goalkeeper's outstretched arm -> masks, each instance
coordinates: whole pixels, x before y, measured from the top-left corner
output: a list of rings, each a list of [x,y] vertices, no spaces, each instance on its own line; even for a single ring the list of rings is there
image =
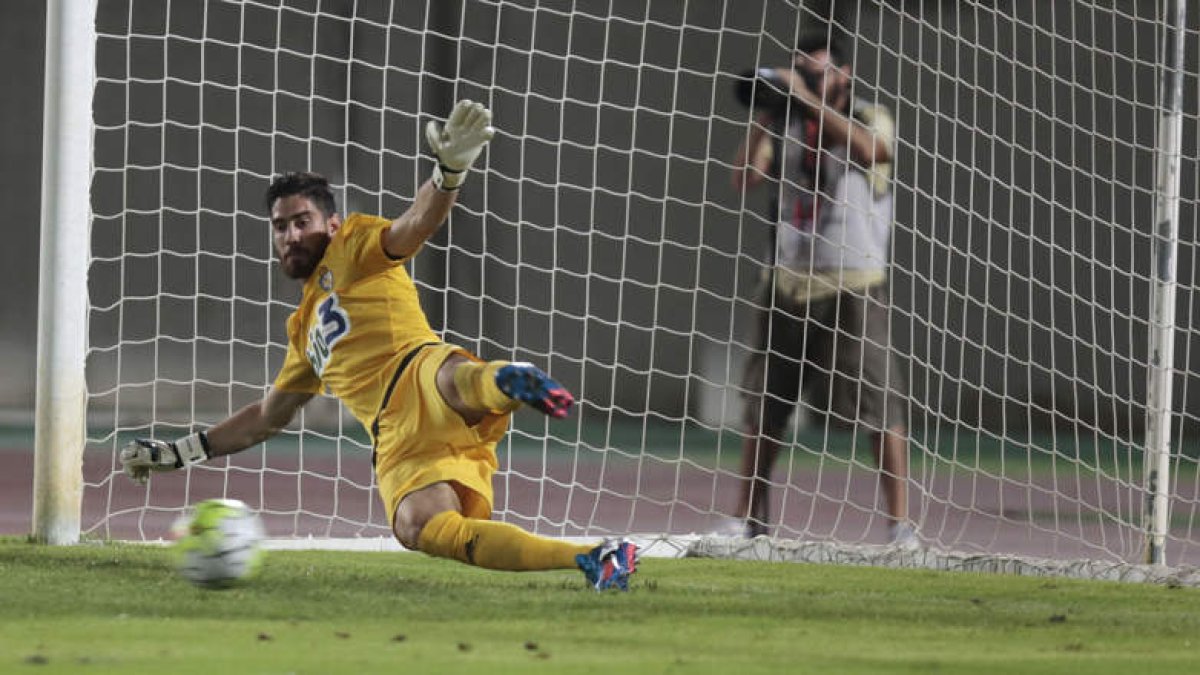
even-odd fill
[[[484,105],[468,100],[458,102],[443,127],[432,121],[426,126],[426,139],[436,160],[432,177],[422,185],[409,209],[393,222],[383,239],[383,247],[392,258],[401,259],[411,257],[445,222],[456,199],[458,189],[463,183],[471,166],[496,132],[491,125],[491,113]]]
[[[284,391],[273,388],[261,401],[246,405],[231,416],[209,429],[206,433],[210,458],[235,453],[258,444],[278,434],[293,418],[298,410],[312,398],[312,394]]]
[[[297,411],[313,396],[309,393],[290,392],[272,389],[262,401],[249,404],[206,431],[200,431],[174,441],[165,441],[153,439],[136,439],[121,450],[120,459],[127,476],[140,483],[145,483],[152,472],[174,470],[212,458],[235,453],[260,443],[275,435],[291,421]]]

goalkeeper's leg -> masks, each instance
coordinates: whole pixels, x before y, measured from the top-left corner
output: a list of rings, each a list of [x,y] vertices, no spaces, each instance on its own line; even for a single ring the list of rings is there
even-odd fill
[[[580,568],[596,590],[612,588],[626,589],[629,576],[636,570],[637,547],[626,541],[587,547],[534,535],[512,525],[490,521],[490,486],[477,482],[490,476],[495,459],[454,478],[455,470],[435,460],[432,471],[436,481],[408,493],[399,492],[414,476],[396,476],[397,467],[419,460],[421,449],[410,447],[412,438],[389,438],[376,442],[391,450],[379,456],[380,487],[386,502],[395,494],[403,494],[392,511],[394,536],[408,548],[490,569],[518,571]],[[419,424],[431,425],[431,433],[454,436],[460,441],[482,442],[490,454],[506,414],[525,403],[553,417],[565,417],[575,399],[562,386],[531,364],[500,362],[479,362],[457,352],[438,364],[432,383],[424,378],[413,394],[424,399],[421,414],[400,412],[395,414],[421,417]],[[462,426],[445,416],[457,416],[477,433],[455,436],[454,427]],[[408,457],[405,462],[388,461],[396,456]],[[391,424],[384,428],[395,430],[405,425]]]
[[[528,405],[551,417],[562,418],[567,416],[575,399],[564,387],[538,368],[528,363],[512,363],[505,361],[476,362],[458,354],[447,359],[438,371],[437,386],[447,404],[469,424],[475,424],[486,415],[512,412],[522,404]]]
[[[415,491],[405,496],[397,507],[393,527],[396,538],[407,548],[489,569],[517,571],[577,568],[576,556],[588,554],[594,547],[574,544],[534,535],[510,524],[462,516],[462,502],[450,483],[440,482]]]

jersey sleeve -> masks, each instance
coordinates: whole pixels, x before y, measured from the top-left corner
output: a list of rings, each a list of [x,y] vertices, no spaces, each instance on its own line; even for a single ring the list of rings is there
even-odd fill
[[[342,227],[343,242],[345,257],[349,264],[350,282],[390,269],[404,262],[404,260],[391,258],[384,249],[382,238],[385,231],[391,226],[391,221],[382,217],[355,213],[348,216]]]
[[[288,348],[284,363],[274,381],[274,388],[284,391],[302,393],[318,394],[321,390],[321,384],[320,380],[312,368],[304,352],[303,337],[299,315],[293,314],[287,321],[289,340]]]

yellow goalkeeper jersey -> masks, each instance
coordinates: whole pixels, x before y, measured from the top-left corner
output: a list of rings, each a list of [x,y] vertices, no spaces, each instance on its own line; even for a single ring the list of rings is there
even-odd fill
[[[419,302],[417,289],[400,261],[390,258],[383,249],[382,235],[391,222],[384,218],[352,213],[332,237],[321,262],[305,284],[298,308],[288,319],[288,348],[285,360],[273,386],[289,392],[319,393],[323,386],[340,399],[369,432],[388,383],[403,357],[416,346],[440,340],[428,324]]]

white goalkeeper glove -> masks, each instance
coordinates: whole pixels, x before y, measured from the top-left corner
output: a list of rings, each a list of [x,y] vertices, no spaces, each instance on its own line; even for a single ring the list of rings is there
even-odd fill
[[[205,433],[201,431],[172,442],[150,439],[137,439],[129,443],[120,451],[120,460],[126,474],[141,485],[146,483],[152,471],[171,471],[204,461],[210,457],[208,441]]]
[[[436,187],[443,191],[457,190],[464,180],[467,172],[486,144],[494,136],[495,130],[491,125],[491,113],[484,105],[468,100],[458,102],[443,127],[431,120],[426,127],[426,138],[437,160],[432,179]]]

